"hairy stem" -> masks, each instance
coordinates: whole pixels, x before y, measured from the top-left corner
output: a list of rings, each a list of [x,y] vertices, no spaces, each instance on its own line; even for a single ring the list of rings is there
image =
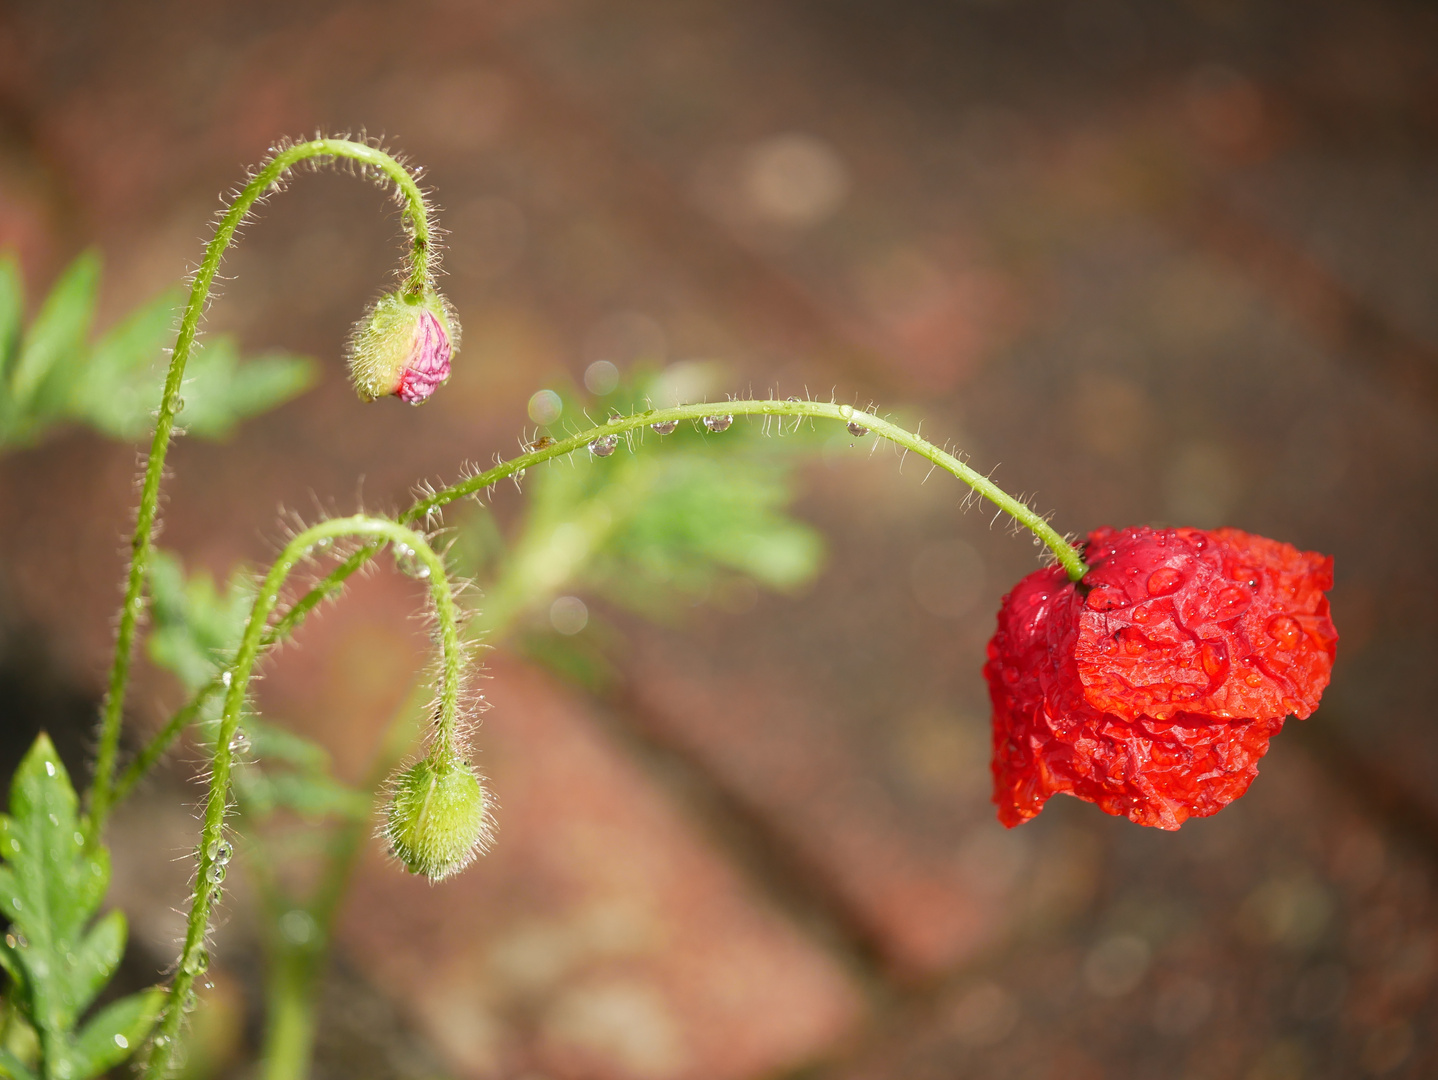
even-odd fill
[[[843,405],[819,401],[770,399],[684,405],[663,409],[653,409],[610,420],[606,423],[530,451],[416,502],[400,519],[407,522],[419,520],[447,504],[477,492],[524,469],[573,452],[606,435],[623,435],[652,425],[674,421],[693,421],[716,415],[746,415],[830,419],[864,428],[913,452],[955,476],[1029,530],[1048,547],[1073,581],[1080,580],[1087,571],[1079,552],[1051,527],[1045,518],[944,449],[880,417]]]
[[[224,213],[194,278],[171,358],[143,479],[126,585],[99,735],[95,774],[89,797],[87,836],[92,843],[98,840],[114,800],[113,782],[133,646],[143,607],[143,590],[157,512],[164,464],[176,417],[182,406],[180,392],[186,367],[221,259],[246,214],[296,163],[315,158],[348,158],[394,182],[404,206],[403,223],[412,240],[405,291],[414,297],[422,293],[429,279],[432,242],[427,205],[414,179],[401,163],[377,147],[342,139],[319,139],[282,148],[259,169]]]
[[[463,657],[457,607],[444,563],[420,534],[388,519],[357,516],[326,521],[307,529],[288,543],[270,569],[255,598],[233,666],[215,744],[198,854],[197,879],[183,946],[163,1017],[156,1031],[147,1077],[160,1079],[168,1073],[193,980],[207,966],[204,944],[211,910],[224,874],[224,820],[229,800],[229,782],[232,760],[230,745],[240,724],[250,678],[266,634],[266,628],[283,584],[298,563],[317,545],[339,537],[357,537],[404,547],[426,569],[439,626],[443,658],[441,667],[439,738],[452,742],[457,725],[459,688]]]
[[[1033,532],[1051,550],[1072,580],[1080,580],[1087,570],[1078,551],[1068,544],[1040,515],[945,450],[877,416],[828,402],[754,400],[692,405],[643,412],[616,419],[519,456],[419,500],[398,517],[401,522],[414,525],[451,503],[472,495],[527,468],[579,450],[605,434],[623,435],[656,424],[722,414],[831,419],[857,424],[921,456],[956,476]],[[369,544],[354,552],[291,607],[266,636],[264,645],[285,639],[313,608],[340,590],[346,580],[377,552],[379,544]],[[116,787],[115,801],[125,797],[198,712],[200,700],[215,692],[221,685],[219,676],[199,692],[139,754]]]

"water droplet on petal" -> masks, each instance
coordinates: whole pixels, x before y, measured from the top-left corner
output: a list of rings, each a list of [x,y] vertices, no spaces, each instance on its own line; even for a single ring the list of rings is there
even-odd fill
[[[1244,681],[1249,687],[1257,687],[1261,685],[1263,681],[1263,677],[1254,671],[1245,676]]]
[[[732,414],[705,416],[702,422],[709,431],[715,433],[721,433],[729,429],[733,422],[734,418]]]
[[[1297,620],[1289,616],[1279,615],[1269,620],[1266,628],[1267,632],[1277,643],[1279,648],[1285,651],[1295,649],[1302,639],[1302,630]]]
[[[1106,611],[1122,606],[1125,602],[1125,597],[1121,590],[1106,586],[1097,586],[1090,591],[1086,599],[1086,604],[1091,610],[1100,611]]]
[[[613,454],[618,445],[618,435],[610,434],[598,437],[590,443],[588,448],[591,454],[596,457],[607,457]]]
[[[673,420],[656,423],[651,426],[653,431],[661,435],[668,435],[673,433],[677,428],[678,421]]]
[[[1185,579],[1181,572],[1171,567],[1161,567],[1150,575],[1147,581],[1147,590],[1151,596],[1161,596],[1170,594],[1178,589]]]
[[[1251,601],[1251,594],[1245,589],[1237,587],[1229,587],[1220,591],[1216,598],[1216,617],[1221,620],[1235,617],[1243,611]]]
[[[1200,660],[1204,671],[1212,680],[1219,681],[1225,677],[1229,668],[1227,645],[1221,641],[1205,641],[1202,645],[1200,651]]]
[[[1260,579],[1258,572],[1250,566],[1240,564],[1231,568],[1229,572],[1230,577],[1252,589],[1258,587]]]
[[[861,437],[869,434],[869,429],[851,420],[847,425],[847,429],[854,437]]]

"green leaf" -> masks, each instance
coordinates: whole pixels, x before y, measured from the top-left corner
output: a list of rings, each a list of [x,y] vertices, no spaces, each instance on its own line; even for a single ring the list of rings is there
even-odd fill
[[[193,354],[188,364],[183,391],[185,406],[180,419],[187,431],[198,436],[217,439],[227,437],[239,421],[278,406],[308,389],[316,380],[316,369],[309,360],[284,354],[269,354],[240,363],[238,348],[230,337],[219,336]]]
[[[143,1042],[162,1010],[166,997],[164,990],[156,988],[131,995],[104,1008],[83,1027],[70,1050],[71,1076],[79,1080],[97,1076],[127,1057]]]
[[[7,1050],[0,1048],[0,1075],[11,1080],[37,1080],[36,1075],[23,1064],[20,1060]]]
[[[372,805],[369,795],[346,785],[324,773],[302,773],[291,771],[280,771],[269,775],[273,805],[289,809],[310,820],[334,817],[355,821],[364,821],[370,816]]]
[[[83,374],[80,363],[93,314],[100,267],[99,255],[93,251],[87,251],[77,258],[63,274],[46,299],[28,332],[9,380],[10,394],[18,410],[26,410],[51,373],[64,392],[60,396],[67,399],[69,386]]]
[[[75,381],[67,407],[68,414],[115,438],[132,441],[141,439],[151,430],[163,385],[164,348],[172,338],[181,297],[177,290],[168,290],[130,314],[98,341],[91,352],[85,378]]]
[[[212,679],[237,648],[252,605],[255,586],[249,574],[242,569],[235,572],[222,593],[209,573],[202,571],[187,576],[177,556],[162,550],[155,550],[149,566],[149,581],[152,600],[152,629],[146,644],[151,660],[176,675],[191,694]]]
[[[244,727],[251,740],[251,749],[255,758],[263,762],[277,760],[309,772],[325,772],[329,768],[330,756],[324,748],[311,740],[256,717],[245,719]]]
[[[602,461],[579,453],[567,462],[532,471],[529,511],[496,595],[507,598],[516,579],[529,607],[545,606],[563,589],[593,589],[610,601],[652,618],[671,619],[688,604],[722,590],[740,576],[768,589],[784,592],[802,587],[817,575],[824,552],[821,534],[789,513],[795,492],[794,467],[817,443],[807,430],[766,438],[760,424],[740,422],[723,435],[706,435],[690,424],[663,438],[641,430],[641,438]],[[631,408],[642,407],[650,388],[642,385],[630,394]]]
[[[117,967],[124,940],[124,917],[114,912],[87,933],[85,928],[104,896],[109,877],[108,853],[102,848],[87,849],[78,827],[78,799],[49,738],[41,733],[12,778],[10,810],[0,831],[0,903],[10,920],[16,943],[9,958],[17,972],[15,1005],[42,1036],[41,1043],[55,1053],[70,1045],[73,1026]],[[70,1072],[78,1080],[93,1074]]]
[[[88,1002],[94,998],[113,976],[123,957],[127,935],[126,919],[120,910],[112,910],[93,927],[75,953],[70,972],[71,992],[75,999]]]
[[[21,334],[24,304],[24,290],[18,260],[13,252],[8,252],[0,257],[0,385],[8,387],[8,372]],[[7,393],[0,389],[0,396],[8,397]]]

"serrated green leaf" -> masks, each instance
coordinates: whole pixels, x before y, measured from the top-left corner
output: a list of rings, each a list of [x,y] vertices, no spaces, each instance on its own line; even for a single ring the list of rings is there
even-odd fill
[[[100,1074],[130,1055],[146,1038],[163,1008],[166,996],[163,990],[157,988],[134,994],[115,1002],[103,1009],[82,1028],[70,1050],[71,1076],[76,1080],[87,1080]]]
[[[98,921],[75,951],[69,963],[70,994],[74,1000],[88,1004],[111,979],[123,958],[127,935],[126,921],[122,911],[113,910]]]
[[[310,360],[283,354],[270,354],[240,362],[238,349],[232,338],[220,335],[191,356],[182,393],[186,404],[180,419],[188,433],[207,438],[226,438],[239,421],[278,406],[308,389],[315,382],[316,370]]]
[[[30,1070],[14,1055],[7,1050],[0,1048],[0,1077],[4,1077],[10,1080],[38,1080],[35,1073]]]
[[[11,811],[4,830],[2,851],[9,890],[3,899],[18,943],[12,954],[27,992],[21,1005],[23,1013],[38,1030],[54,1034],[66,1033],[91,999],[78,996],[73,973],[77,953],[84,950],[84,927],[104,896],[109,878],[108,854],[101,848],[88,850],[78,829],[78,801],[66,772],[47,735],[40,734],[11,780]]]
[[[9,380],[10,394],[17,408],[24,411],[52,373],[64,392],[60,396],[67,399],[69,386],[83,374],[79,363],[93,315],[100,264],[97,252],[87,251],[77,258],[63,274],[42,305],[39,313],[27,332]]]

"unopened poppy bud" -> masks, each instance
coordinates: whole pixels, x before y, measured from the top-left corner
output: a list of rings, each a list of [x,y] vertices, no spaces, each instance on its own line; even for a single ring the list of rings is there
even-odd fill
[[[459,348],[459,325],[450,303],[437,292],[427,289],[421,296],[411,297],[392,292],[379,299],[356,325],[350,339],[349,364],[354,386],[363,401],[395,394],[408,404],[419,404],[449,377],[451,356]]]
[[[456,757],[447,762],[427,758],[400,772],[392,785],[392,794],[384,832],[394,854],[410,871],[438,881],[464,868],[478,852],[486,836],[486,794],[470,765]]]

